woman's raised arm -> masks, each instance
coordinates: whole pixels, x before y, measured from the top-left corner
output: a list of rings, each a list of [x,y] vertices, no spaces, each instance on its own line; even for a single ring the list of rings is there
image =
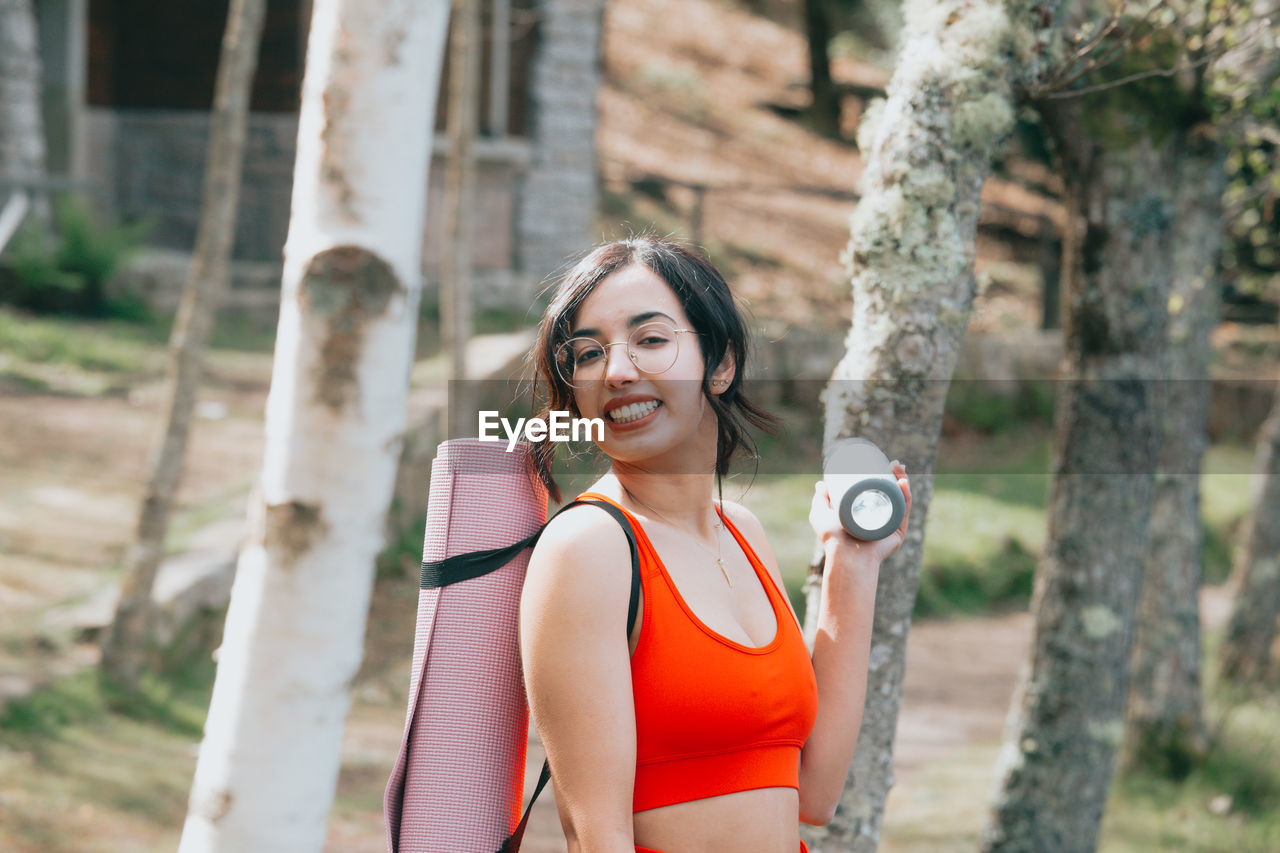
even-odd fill
[[[531,556],[520,607],[520,639],[523,671],[533,719],[549,758],[558,810],[570,853],[634,853],[632,812],[636,754],[635,721],[626,623],[631,591],[631,556],[626,537],[615,520],[597,509],[576,507],[557,516],[545,529]]]

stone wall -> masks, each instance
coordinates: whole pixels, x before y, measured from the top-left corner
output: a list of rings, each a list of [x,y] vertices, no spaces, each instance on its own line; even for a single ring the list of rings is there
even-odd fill
[[[155,247],[189,252],[194,244],[200,209],[204,163],[208,142],[208,114],[193,110],[117,110],[94,108],[87,111],[86,138],[89,178],[103,185],[111,212],[125,218],[151,217],[156,222],[147,242]],[[291,114],[257,113],[250,118],[234,254],[235,258],[249,261],[279,261],[287,229],[298,118]]]
[[[189,253],[195,240],[208,129],[208,117],[199,111],[88,110],[86,125],[88,171],[106,213],[129,218],[151,216],[156,224],[147,241],[156,252],[139,261],[138,275],[126,275],[123,285],[143,284],[142,294],[159,310],[169,310],[177,304],[184,264],[173,253]],[[261,282],[273,280],[278,290],[283,246],[287,233],[297,128],[296,116],[281,114],[253,114],[250,123],[235,247],[231,305],[269,312],[276,310],[271,292],[260,292]],[[535,277],[522,273],[516,223],[518,193],[531,159],[529,143],[522,139],[477,141],[477,200],[473,222],[473,277],[477,307],[527,306]],[[437,298],[442,219],[443,143],[437,140],[429,181],[427,222],[424,232],[424,299]]]
[[[591,244],[598,193],[596,161],[596,97],[601,75],[601,40],[604,0],[539,0],[539,47],[533,63],[530,85],[532,162],[519,199],[518,242],[520,247],[519,266],[536,281],[553,274],[569,257]]]

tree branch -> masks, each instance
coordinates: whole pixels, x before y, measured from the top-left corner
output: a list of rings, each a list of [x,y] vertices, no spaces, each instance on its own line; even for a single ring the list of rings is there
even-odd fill
[[[1218,54],[1208,54],[1189,64],[1184,64],[1162,69],[1154,69],[1136,73],[1105,83],[1074,90],[1043,93],[1039,96],[1049,99],[1057,99],[1077,97],[1121,86],[1137,80],[1157,76],[1169,77],[1182,71],[1193,69],[1210,61]]]

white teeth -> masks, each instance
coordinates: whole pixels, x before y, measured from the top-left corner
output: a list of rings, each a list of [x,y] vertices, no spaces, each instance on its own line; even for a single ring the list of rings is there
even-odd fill
[[[659,405],[659,401],[646,401],[617,408],[609,412],[609,416],[614,422],[621,423],[629,422],[645,416],[655,410]]]

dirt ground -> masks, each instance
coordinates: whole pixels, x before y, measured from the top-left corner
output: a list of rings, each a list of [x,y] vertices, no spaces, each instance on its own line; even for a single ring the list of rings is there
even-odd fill
[[[162,384],[150,381],[124,393],[85,397],[32,394],[0,385],[0,706],[8,692],[58,674],[57,660],[68,655],[85,661],[93,650],[66,645],[68,636],[43,629],[43,615],[53,606],[82,600],[115,577],[134,527],[150,447],[161,416]],[[176,551],[198,526],[243,512],[244,502],[261,460],[263,411],[269,374],[270,356],[252,357],[234,353],[215,356],[200,396],[201,415],[194,420],[184,477],[178,493],[168,549]]]

